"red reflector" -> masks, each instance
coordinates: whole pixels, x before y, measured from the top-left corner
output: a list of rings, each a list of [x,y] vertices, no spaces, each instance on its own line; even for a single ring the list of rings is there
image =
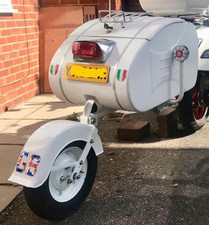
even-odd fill
[[[181,50],[177,50],[176,53],[176,57],[179,58],[183,57],[183,51]]]
[[[87,58],[98,58],[102,56],[102,52],[98,44],[94,42],[81,41],[79,42],[74,42],[72,47],[72,51],[73,55],[76,55],[80,57]]]

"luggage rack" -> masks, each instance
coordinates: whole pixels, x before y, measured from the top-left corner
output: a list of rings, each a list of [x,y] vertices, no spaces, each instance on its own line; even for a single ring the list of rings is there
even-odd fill
[[[140,17],[151,15],[151,14],[140,12],[141,13],[133,12],[126,12],[115,10],[100,10],[99,12],[99,16],[100,22],[105,23],[103,24],[112,23],[120,23],[122,28],[123,28],[125,27],[125,23],[129,23],[134,21],[136,19]],[[104,16],[102,16],[102,14],[107,14]]]
[[[178,16],[181,18],[187,21],[192,23],[198,28],[204,26],[209,27],[209,16],[207,15],[189,15],[185,16],[186,15],[182,16]]]

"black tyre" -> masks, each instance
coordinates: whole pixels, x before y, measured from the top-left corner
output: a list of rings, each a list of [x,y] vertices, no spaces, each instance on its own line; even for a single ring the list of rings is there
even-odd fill
[[[29,207],[34,213],[40,217],[47,219],[61,219],[66,217],[70,215],[73,211],[77,209],[86,198],[90,192],[94,182],[96,174],[97,168],[97,158],[93,149],[91,149],[83,165],[81,173],[79,174],[80,178],[76,180],[72,183],[70,183],[68,178],[70,177],[74,169],[73,166],[62,169],[56,170],[51,172],[47,180],[40,187],[36,188],[30,188],[24,187],[24,191],[25,197]],[[84,148],[85,144],[84,142],[77,142],[72,145],[67,146],[59,155],[55,161],[54,165],[59,165],[65,162],[73,162],[78,160]]]
[[[208,117],[208,113],[209,113],[208,107],[206,107],[200,98],[200,91],[198,87],[198,85],[197,85],[192,89],[190,90],[185,93],[183,98],[179,104],[178,109],[179,120],[183,127],[189,132],[194,132],[198,130],[204,126]]]

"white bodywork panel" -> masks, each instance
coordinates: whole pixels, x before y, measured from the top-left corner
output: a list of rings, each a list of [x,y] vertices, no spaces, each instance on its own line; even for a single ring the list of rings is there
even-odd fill
[[[204,58],[202,59],[201,57],[204,51],[209,49],[209,27],[202,27],[198,29],[197,30],[198,38],[201,39],[201,43],[199,47],[199,53],[198,70],[203,71],[209,71],[209,60],[208,58]]]
[[[151,12],[155,14],[166,15],[179,15],[192,14],[196,13],[198,14],[202,13],[207,10],[207,9],[209,5],[209,0],[139,0],[140,3],[143,9],[147,12]]]
[[[95,137],[89,137],[89,134],[91,134],[92,129],[96,129],[95,127],[88,125],[70,121],[62,120],[56,120],[58,121],[53,121],[46,124],[41,127],[33,133],[26,143],[22,151],[22,152],[26,152],[32,155],[36,155],[40,156],[40,162],[37,168],[37,173],[33,176],[29,176],[25,173],[21,173],[16,171],[16,167],[9,180],[17,183],[27,187],[31,187],[35,188],[40,186],[44,183],[48,176],[51,170],[54,161],[61,151],[68,145],[76,141],[82,141],[89,142],[90,138],[95,141],[91,145],[94,150],[96,155],[103,153],[103,149],[101,141],[97,133]]]
[[[104,24],[97,19],[89,22],[81,26],[73,32],[56,53],[50,65],[60,64],[58,73],[54,75],[49,74],[50,83],[53,91],[58,98],[77,104],[85,104],[87,100],[92,99],[105,108],[144,111],[151,109],[169,100],[178,95],[180,91],[179,76],[179,69],[180,63],[175,61],[172,54],[175,47],[180,45],[184,45],[188,48],[190,53],[189,57],[183,64],[183,74],[184,78],[183,91],[191,89],[195,84],[197,75],[198,63],[198,41],[195,27],[190,23],[178,18],[169,18],[142,16],[129,23],[122,28],[120,23],[109,24],[114,28],[108,34],[104,28]],[[72,45],[74,41],[81,40],[87,40],[91,41],[101,39],[105,39],[116,42],[111,54],[105,63],[91,62],[78,62],[74,61],[72,51]],[[83,63],[88,65],[95,64],[110,66],[109,83],[99,83],[69,80],[63,78],[66,63]],[[117,77],[118,71],[127,71],[126,78],[122,80]]]
[[[129,104],[131,103],[135,111],[146,111],[150,109],[155,105],[159,105],[164,102],[177,96],[180,92],[179,63],[174,60],[172,56],[173,48],[178,45],[177,40],[180,45],[186,45],[190,50],[190,56],[188,60],[184,62],[184,92],[190,89],[195,85],[197,74],[197,44],[196,33],[190,32],[192,24],[186,23],[177,23],[164,27],[159,26],[160,21],[159,20],[150,25],[153,27],[147,32],[147,38],[149,41],[134,39],[124,54],[130,56],[127,58],[122,58],[118,66],[123,68],[129,64],[128,77],[126,81],[122,83],[116,80],[116,91],[119,101],[123,108],[131,110]],[[134,56],[136,46],[141,46],[141,47]],[[191,38],[191,42],[186,41],[188,34]],[[125,98],[123,90],[126,89],[128,94]],[[157,27],[161,32],[158,29],[154,35],[152,31]],[[146,36],[143,32],[138,35]]]

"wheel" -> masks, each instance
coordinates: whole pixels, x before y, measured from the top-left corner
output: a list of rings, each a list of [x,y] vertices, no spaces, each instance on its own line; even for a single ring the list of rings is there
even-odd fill
[[[206,107],[200,98],[200,90],[197,85],[192,89],[190,90],[185,93],[183,98],[179,104],[178,109],[178,113],[180,122],[182,125],[187,131],[194,132],[198,130],[204,126],[208,117],[208,113],[209,113],[208,107]]]
[[[96,174],[97,168],[97,158],[93,149],[91,149],[84,163],[79,177],[71,183],[69,182],[69,178],[73,172],[75,166],[72,166],[62,169],[51,171],[48,178],[40,187],[36,188],[30,188],[24,187],[24,192],[26,200],[30,208],[34,213],[40,217],[47,219],[61,219],[66,217],[70,215],[86,198],[90,192],[94,182]],[[66,147],[59,155],[54,162],[56,166],[66,162],[73,162],[78,160],[84,148],[85,144],[84,142],[77,142],[72,145]]]

